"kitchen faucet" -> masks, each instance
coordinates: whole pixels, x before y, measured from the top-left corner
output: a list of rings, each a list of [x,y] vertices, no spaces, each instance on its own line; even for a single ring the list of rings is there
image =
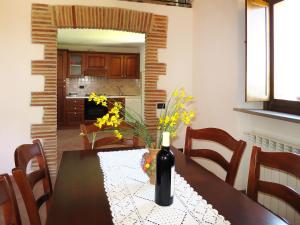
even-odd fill
[[[120,96],[124,95],[121,89],[123,86],[124,85],[119,85],[115,87],[117,88],[119,92],[119,96]]]

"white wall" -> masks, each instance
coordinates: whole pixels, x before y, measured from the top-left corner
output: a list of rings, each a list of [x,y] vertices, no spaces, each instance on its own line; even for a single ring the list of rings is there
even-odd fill
[[[193,38],[192,15],[192,9],[122,1],[112,0],[29,0],[2,0],[0,11],[0,41],[1,45],[0,58],[0,72],[1,76],[0,101],[1,106],[0,119],[1,126],[0,131],[0,173],[6,172],[10,172],[14,165],[13,160],[13,154],[16,147],[21,144],[30,142],[30,125],[33,123],[39,123],[42,119],[42,110],[38,107],[30,107],[30,93],[33,91],[43,91],[43,78],[38,76],[31,76],[31,60],[42,58],[43,50],[42,45],[31,45],[31,3],[65,4],[72,5],[72,4],[81,5],[116,7],[126,8],[155,13],[168,16],[169,20],[168,41],[168,48],[160,52],[160,61],[168,64],[167,75],[159,80],[159,87],[167,90],[169,94],[175,86],[183,86],[187,89],[191,90],[192,86],[192,42]],[[184,138],[182,138],[176,142],[181,144]]]
[[[244,58],[245,52],[245,47],[244,43],[245,37],[244,32],[245,26],[244,22],[245,14],[244,0],[195,0],[193,5],[194,15],[194,48],[193,57],[194,63],[193,86],[193,93],[196,99],[199,111],[193,127],[218,127],[226,130],[238,139],[240,138],[245,139],[244,132],[250,131],[254,131],[296,144],[300,144],[300,125],[288,122],[248,115],[233,111],[233,107],[243,107],[254,108],[262,104],[256,104],[244,103],[244,88],[245,66]],[[240,189],[245,189],[247,182],[250,152],[250,143],[244,155],[236,183],[236,187]],[[211,165],[206,165],[219,173],[217,174],[222,174],[221,170]]]

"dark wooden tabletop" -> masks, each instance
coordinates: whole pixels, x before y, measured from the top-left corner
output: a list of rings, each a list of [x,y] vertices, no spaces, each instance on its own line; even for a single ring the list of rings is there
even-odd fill
[[[83,150],[85,151],[76,151],[64,152],[61,161],[55,186],[52,205],[47,218],[46,225],[106,225],[113,224],[109,205],[104,188],[103,181],[103,177],[96,151]],[[229,185],[196,163],[185,156],[179,151],[175,149],[173,150],[176,160],[176,171],[187,180],[188,183],[222,215],[234,225],[287,225],[282,220]]]

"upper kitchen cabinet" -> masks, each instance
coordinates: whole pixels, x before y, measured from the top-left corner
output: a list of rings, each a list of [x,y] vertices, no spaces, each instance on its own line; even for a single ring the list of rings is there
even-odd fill
[[[109,65],[109,69],[108,78],[115,79],[138,79],[139,77],[139,54],[111,54],[110,56]]]
[[[84,54],[79,52],[70,52],[69,55],[69,70],[68,77],[75,77],[82,76],[84,71]]]
[[[139,54],[135,54],[133,55],[125,55],[123,59],[124,73],[125,78],[132,79],[138,79],[139,77]]]
[[[108,61],[109,57],[107,54],[93,53],[86,53],[85,56],[85,61],[86,61],[84,74],[90,76],[107,76],[108,66]]]
[[[109,74],[108,78],[117,79],[122,79],[123,77],[123,56],[121,55],[112,55],[114,54],[110,55],[109,68]]]

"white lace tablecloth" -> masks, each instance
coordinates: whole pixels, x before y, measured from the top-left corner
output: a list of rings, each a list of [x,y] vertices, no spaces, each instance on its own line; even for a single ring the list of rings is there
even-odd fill
[[[155,187],[149,183],[149,179],[146,174],[142,171],[140,164],[142,156],[146,151],[145,149],[136,150],[109,152],[99,152],[98,155],[100,160],[100,164],[104,175],[104,185],[112,214],[114,224],[119,225],[150,225],[157,224],[188,225],[200,224],[203,225],[230,225],[230,223],[222,216],[196,192],[190,186],[183,177],[176,173],[175,178],[175,193],[173,205],[166,207],[158,206],[154,201],[154,197]]]

